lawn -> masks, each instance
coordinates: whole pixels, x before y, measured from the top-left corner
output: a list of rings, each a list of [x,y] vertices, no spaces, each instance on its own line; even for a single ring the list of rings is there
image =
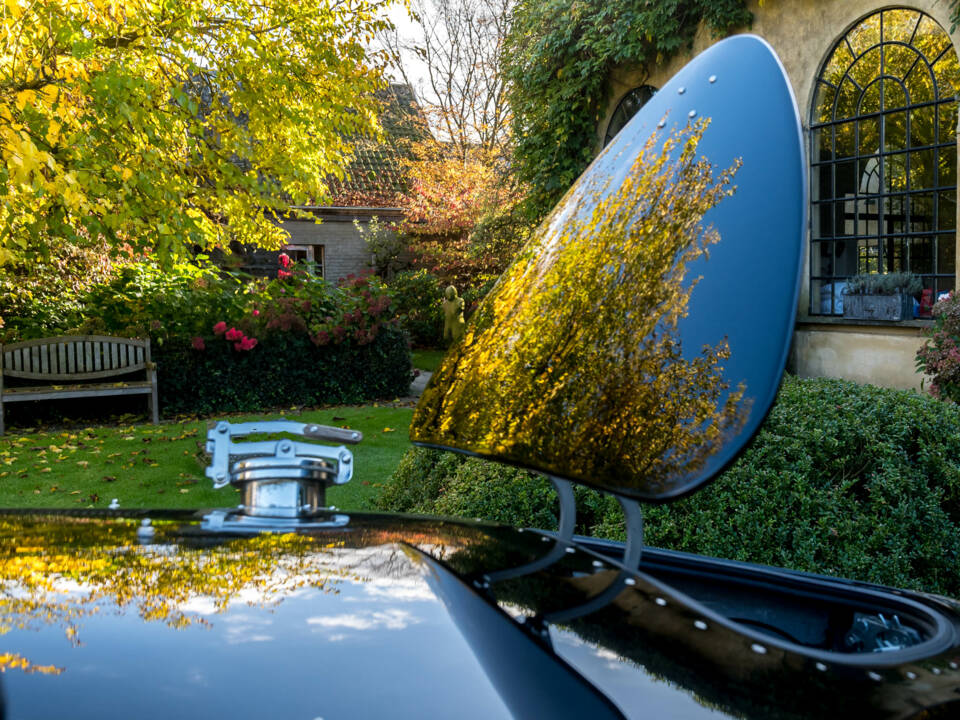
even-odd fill
[[[153,425],[132,425],[9,434],[0,438],[0,507],[105,507],[116,497],[121,508],[188,508],[229,507],[237,504],[237,493],[232,487],[214,491],[203,470],[209,462],[204,452],[207,420],[195,420]],[[378,491],[378,485],[388,477],[409,445],[408,430],[413,408],[370,405],[268,415],[240,415],[227,417],[231,422],[280,418],[357,429],[364,433],[364,441],[351,448],[355,458],[355,473],[351,483],[329,489],[326,501],[342,509],[368,509]]]
[[[412,364],[414,368],[431,372],[436,371],[442,359],[447,352],[442,349],[438,350],[434,349],[419,349],[411,351]]]

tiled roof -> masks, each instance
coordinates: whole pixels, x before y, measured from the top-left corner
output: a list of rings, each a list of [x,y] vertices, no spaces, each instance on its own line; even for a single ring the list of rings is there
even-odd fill
[[[361,138],[355,145],[355,157],[347,169],[346,176],[342,181],[332,177],[328,179],[331,205],[350,207],[397,207],[406,180],[402,161],[410,156],[405,147],[405,142],[423,137],[427,131],[414,93],[408,85],[393,84],[377,93],[377,98],[384,108],[380,117],[385,136],[382,142]]]

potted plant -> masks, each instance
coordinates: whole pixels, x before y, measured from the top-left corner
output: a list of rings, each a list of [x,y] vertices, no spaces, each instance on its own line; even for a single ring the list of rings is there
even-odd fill
[[[857,275],[849,279],[843,291],[845,296],[843,304],[844,318],[897,321],[913,318],[913,296],[923,288],[920,277],[908,272],[883,273],[874,273]]]

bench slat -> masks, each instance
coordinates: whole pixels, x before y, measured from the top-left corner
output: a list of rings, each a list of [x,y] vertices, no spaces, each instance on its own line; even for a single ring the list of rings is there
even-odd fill
[[[61,374],[67,372],[66,361],[66,351],[64,343],[57,343],[57,349],[58,365],[57,372]]]
[[[10,402],[52,399],[63,399],[112,395],[147,394],[153,392],[150,382],[131,382],[119,387],[113,384],[81,385],[68,386],[58,389],[53,389],[49,387],[37,387],[5,389],[2,393],[2,399],[4,403]]]
[[[118,346],[115,342],[110,344],[111,361],[110,368],[116,368],[120,367],[119,362],[118,350]]]

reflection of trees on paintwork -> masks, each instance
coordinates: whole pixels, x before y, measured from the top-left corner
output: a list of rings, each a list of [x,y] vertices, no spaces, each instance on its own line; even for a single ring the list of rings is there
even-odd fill
[[[134,610],[146,621],[160,621],[176,629],[207,621],[182,609],[188,601],[205,597],[219,614],[244,591],[244,597],[256,597],[263,605],[279,602],[285,593],[303,586],[332,591],[340,579],[351,575],[349,569],[334,561],[332,554],[337,546],[307,536],[291,534],[265,534],[213,542],[208,538],[196,547],[168,543],[176,537],[180,523],[157,521],[154,544],[143,546],[137,541],[135,520],[97,520],[60,516],[27,517],[5,516],[0,519],[0,635],[14,628],[28,629],[42,624],[60,624],[71,642],[79,643],[82,618],[100,612],[101,605]],[[0,655],[0,668],[10,667],[28,671],[54,672],[57,668],[33,665],[28,658]]]
[[[599,183],[576,186],[506,272],[474,317],[461,342],[450,352],[420,402],[412,425],[411,439],[472,451],[596,484],[620,487],[639,486],[667,493],[675,482],[697,471],[746,415],[742,387],[732,391],[721,370],[730,350],[724,338],[684,357],[677,325],[685,315],[696,282],[684,282],[688,264],[702,257],[720,237],[700,224],[705,213],[733,190],[730,183],[734,168],[717,174],[706,159],[697,159],[696,148],[707,124],[702,122],[668,139],[659,152],[652,137],[637,157],[623,183],[615,189]]]

